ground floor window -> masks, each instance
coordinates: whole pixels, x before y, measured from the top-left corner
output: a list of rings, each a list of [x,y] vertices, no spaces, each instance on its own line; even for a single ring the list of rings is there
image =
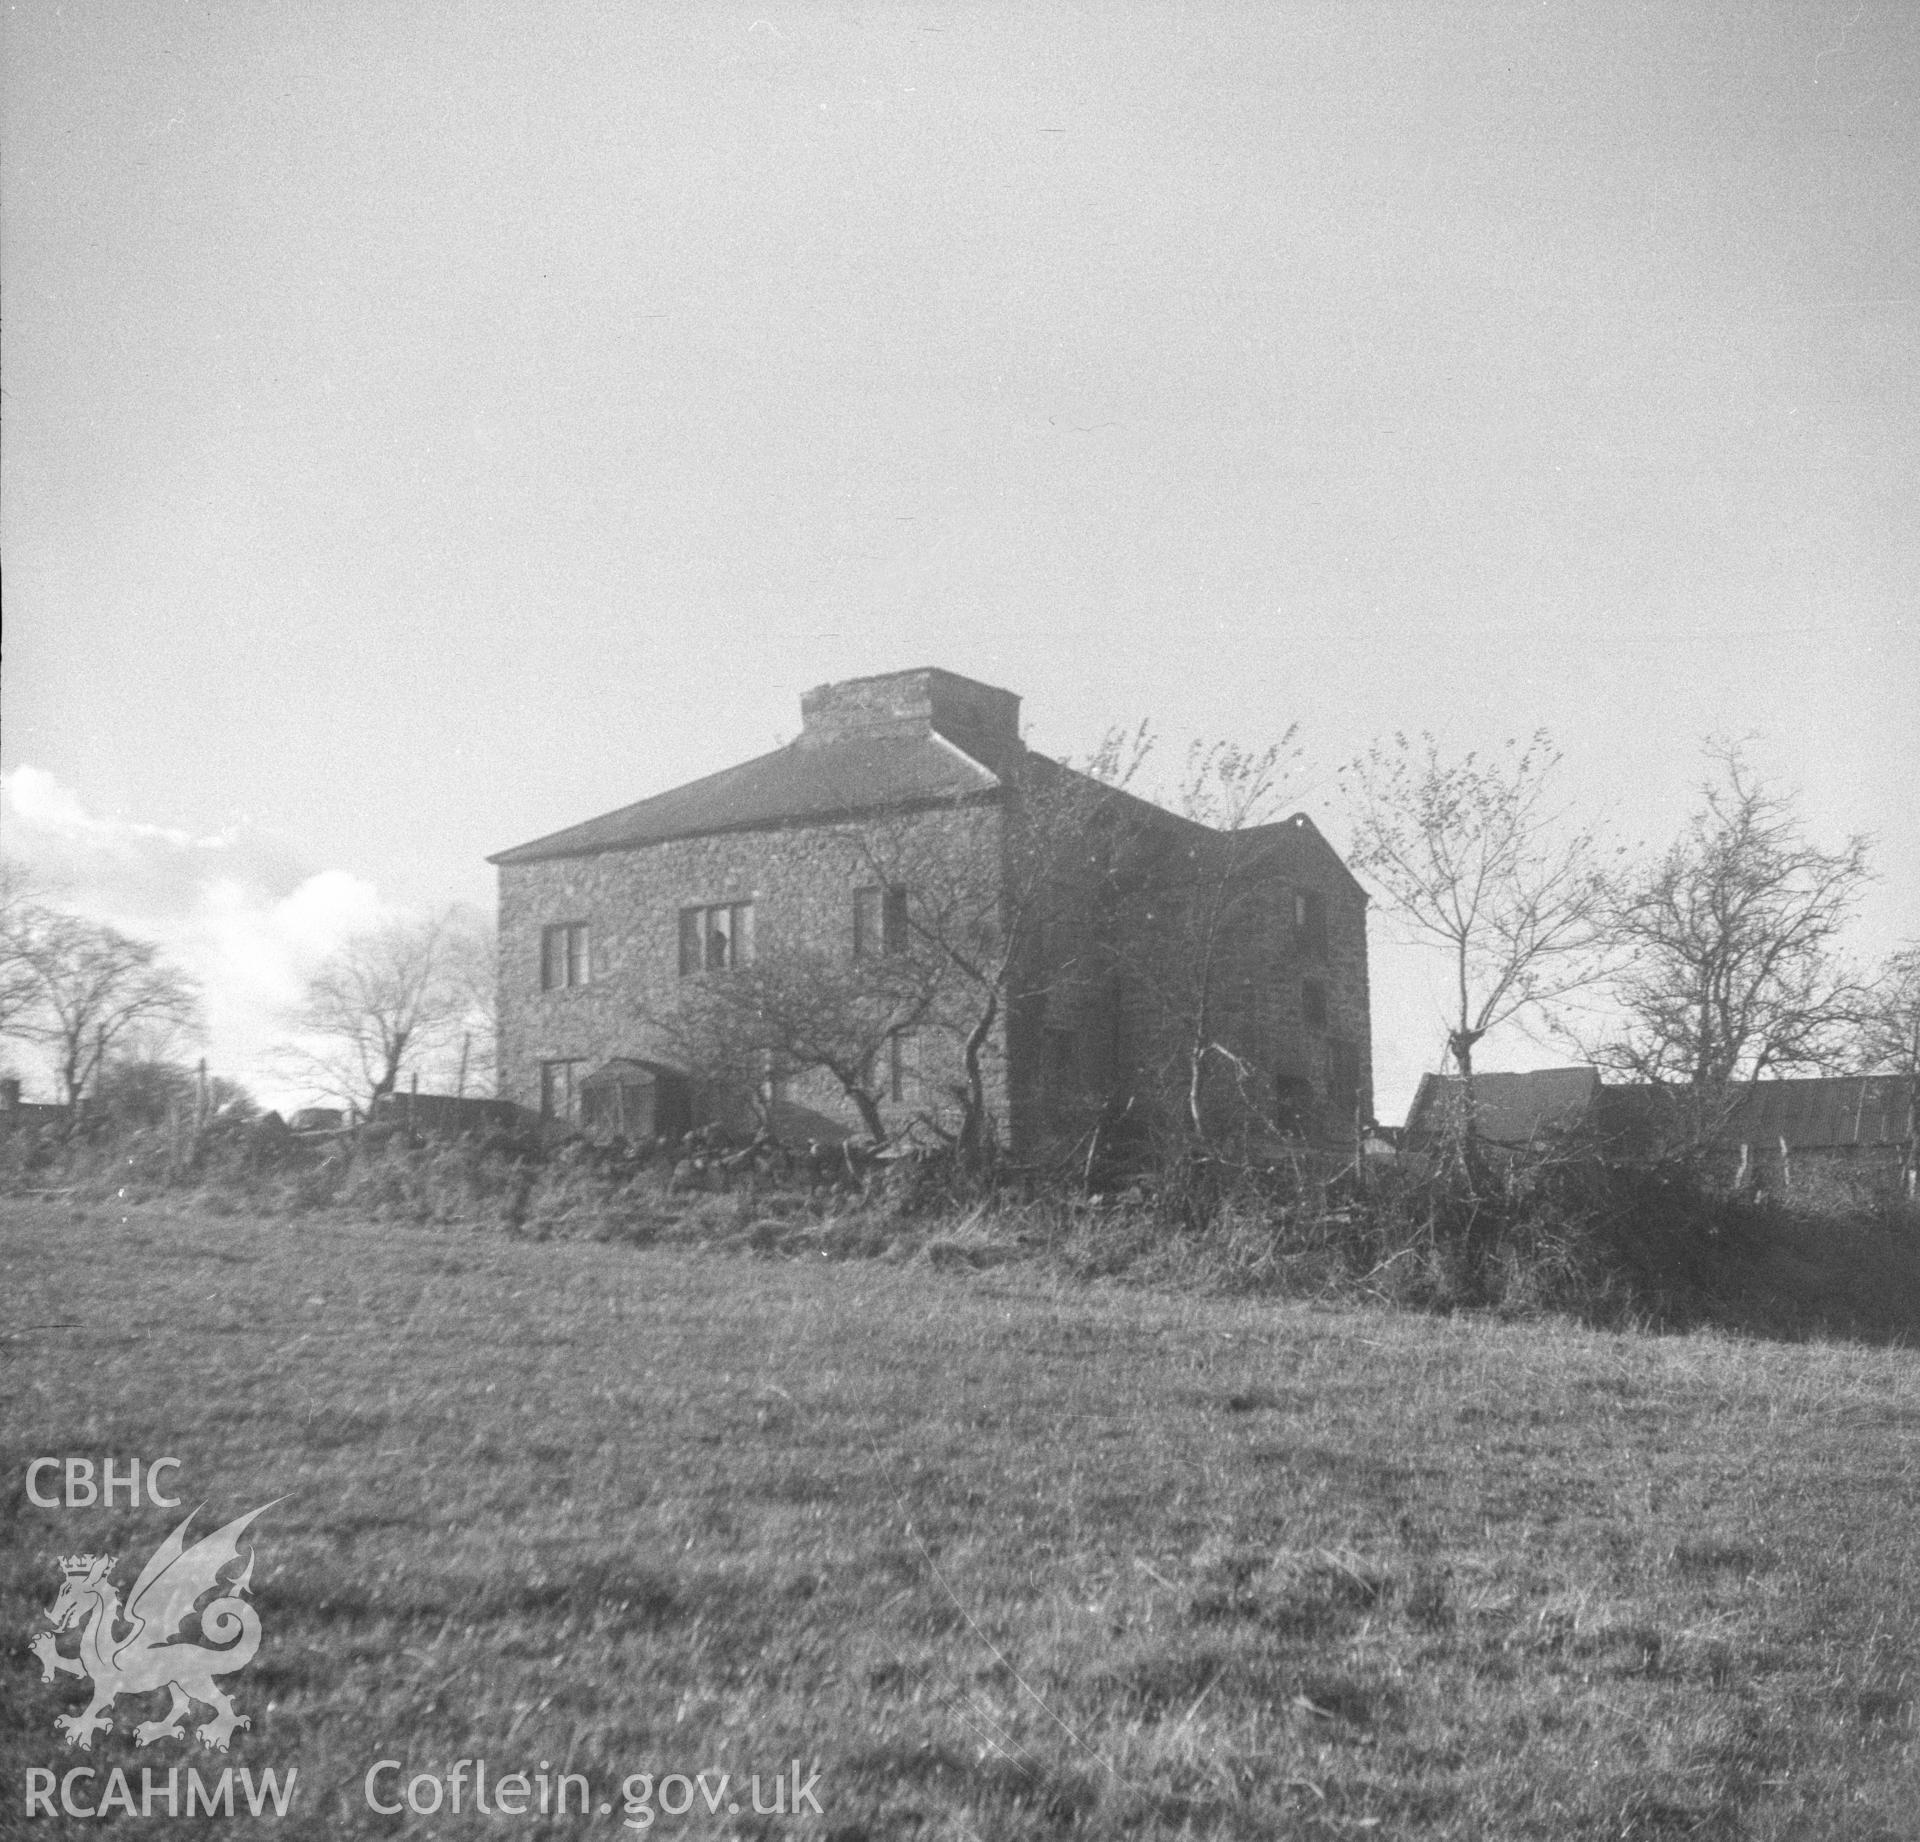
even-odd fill
[[[871,1094],[897,1104],[919,1099],[920,1039],[918,1032],[907,1030],[890,1031],[883,1046],[868,1054],[861,1068],[861,1084]]]
[[[1301,988],[1301,1006],[1303,1022],[1309,1030],[1325,1030],[1328,1024],[1329,1015],[1326,987],[1317,980],[1305,980]]]
[[[893,1031],[888,1038],[888,1084],[890,1100],[901,1103],[918,1099],[921,1045],[918,1033],[907,1031]]]
[[[1329,1100],[1334,1110],[1347,1120],[1351,1120],[1361,1105],[1360,1059],[1357,1048],[1350,1042],[1336,1041],[1329,1045]]]
[[[1076,1037],[1070,1029],[1054,1026],[1046,1029],[1044,1035],[1046,1076],[1052,1091],[1059,1096],[1069,1095],[1077,1088],[1079,1071]]]
[[[1299,1074],[1284,1072],[1275,1077],[1275,1123],[1279,1130],[1291,1136],[1307,1132],[1313,1109],[1313,1092],[1311,1083]]]
[[[544,1119],[570,1124],[579,1123],[580,1079],[584,1061],[577,1059],[555,1059],[540,1062],[540,1112]]]

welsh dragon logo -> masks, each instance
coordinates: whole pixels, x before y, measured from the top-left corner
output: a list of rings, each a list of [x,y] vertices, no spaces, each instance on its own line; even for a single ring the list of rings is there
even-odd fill
[[[243,1515],[188,1547],[184,1538],[197,1509],[189,1513],[145,1564],[122,1611],[112,1576],[116,1556],[85,1554],[62,1557],[63,1584],[47,1618],[53,1629],[36,1636],[30,1647],[41,1663],[45,1683],[62,1674],[91,1679],[93,1700],[82,1714],[56,1716],[55,1725],[69,1745],[90,1751],[94,1733],[113,1729],[112,1705],[121,1694],[144,1695],[164,1686],[173,1698],[164,1718],[138,1723],[134,1736],[139,1746],[182,1736],[194,1702],[213,1707],[213,1718],[194,1731],[205,1746],[225,1752],[234,1729],[251,1725],[213,1680],[240,1670],[255,1657],[262,1636],[258,1613],[246,1600],[254,1559],[251,1547],[238,1577],[221,1578],[240,1562],[238,1538],[272,1503]],[[187,1638],[182,1626],[209,1591],[218,1595],[199,1609],[200,1643]],[[77,1657],[60,1652],[56,1635],[81,1626]]]

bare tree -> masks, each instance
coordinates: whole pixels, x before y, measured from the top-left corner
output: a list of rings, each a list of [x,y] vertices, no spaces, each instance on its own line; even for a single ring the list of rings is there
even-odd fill
[[[163,961],[155,944],[134,938],[104,924],[34,904],[23,904],[7,920],[11,972],[22,980],[26,1003],[8,1022],[9,1033],[42,1046],[51,1057],[62,1097],[69,1106],[76,1105],[122,1042],[138,1033],[150,1042],[198,1028],[198,988],[188,976]]]
[[[1263,1104],[1273,1085],[1219,1025],[1225,982],[1245,966],[1238,950],[1278,856],[1270,822],[1299,753],[1293,731],[1264,751],[1213,742],[1189,750],[1174,815],[1129,791],[1151,754],[1155,741],[1145,726],[1111,731],[1085,763],[1068,766],[1029,752],[999,769],[1006,789],[997,848],[957,849],[952,835],[910,814],[864,827],[858,842],[863,861],[876,880],[911,892],[907,923],[916,952],[938,977],[928,1011],[961,1045],[959,1148],[980,1154],[988,1136],[984,1058],[997,1026],[1012,1012],[1035,1016],[1091,986],[1128,982],[1133,1014],[1147,1025],[1142,1074],[1164,1087],[1165,1113],[1185,1123],[1183,1137],[1207,1137],[1206,1093],[1220,1070]]]
[[[0,857],[0,1037],[17,1035],[16,1020],[24,1019],[32,1008],[40,987],[26,955],[26,946],[45,912],[37,898],[32,875],[15,860]]]
[[[1157,1009],[1175,1029],[1181,1053],[1186,1127],[1196,1144],[1209,1137],[1205,1098],[1209,1070],[1216,1065],[1228,1070],[1241,1097],[1263,1112],[1269,1082],[1249,1064],[1244,1050],[1226,1044],[1218,1026],[1222,980],[1236,960],[1236,936],[1252,921],[1275,864],[1272,836],[1265,828],[1277,819],[1287,781],[1298,760],[1297,729],[1291,726],[1280,741],[1257,753],[1226,742],[1192,745],[1180,788],[1178,813],[1213,834],[1193,842],[1182,855],[1179,892],[1171,897],[1177,915],[1175,948],[1135,971],[1149,976],[1157,987]]]
[[[888,1137],[879,1104],[889,1038],[925,1023],[939,995],[939,968],[909,954],[855,960],[812,948],[768,951],[749,964],[707,974],[688,982],[658,1026],[677,1057],[701,1081],[749,1097],[770,1125],[772,1091],[780,1083],[819,1070],[832,1078],[856,1109],[869,1136],[877,1143]]]
[[[1870,874],[1865,837],[1853,836],[1836,850],[1810,843],[1792,797],[1764,784],[1735,747],[1714,744],[1708,749],[1717,766],[1683,835],[1652,865],[1624,882],[1608,919],[1626,966],[1613,988],[1626,1022],[1604,1059],[1640,1080],[1688,1089],[1710,1111],[1724,1102],[1734,1084],[1773,1074],[1837,1067],[1844,1060],[1864,992],[1836,948]]]
[[[764,1113],[773,1084],[814,1071],[831,1077],[876,1140],[887,1136],[881,1096],[891,1037],[913,1033],[957,1046],[961,1079],[950,1092],[960,1111],[957,1131],[942,1122],[937,1104],[922,1114],[927,1124],[969,1156],[984,1153],[991,1139],[985,1062],[996,1026],[1027,988],[1044,908],[1062,875],[1090,851],[1091,821],[1115,790],[1099,779],[1023,753],[999,767],[1004,798],[939,801],[849,824],[838,834],[848,873],[869,883],[875,939],[844,954],[761,937],[752,962],[686,980],[670,1004],[646,1016],[676,1058],[703,1081],[753,1098]],[[1118,740],[1098,766],[1110,777],[1124,772]]]
[[[1349,864],[1378,884],[1392,910],[1418,935],[1445,950],[1452,989],[1445,1044],[1463,1083],[1462,1134],[1469,1145],[1474,1138],[1473,1051],[1488,1032],[1525,1011],[1542,1012],[1599,977],[1608,891],[1606,856],[1596,831],[1573,822],[1554,796],[1553,779],[1561,759],[1545,730],[1489,760],[1471,752],[1456,761],[1444,760],[1432,735],[1377,744],[1341,775],[1355,825]]]
[[[284,1053],[290,1071],[335,1098],[369,1108],[395,1091],[403,1066],[449,1047],[471,1002],[460,920],[451,911],[414,922],[394,922],[354,935],[337,947],[310,978],[294,1022],[296,1037]]]
[[[217,1113],[236,1120],[256,1117],[260,1110],[250,1093],[238,1083],[163,1057],[136,1052],[113,1057],[97,1074],[93,1092],[102,1110],[117,1123],[147,1127],[159,1127],[174,1119],[196,1120]]]
[[[1861,999],[1853,1034],[1853,1056],[1861,1072],[1891,1074],[1904,1081],[1906,1092],[1906,1138],[1903,1179],[1911,1195],[1920,1158],[1920,943],[1906,945],[1889,957]]]
[[[867,824],[851,840],[861,862],[880,885],[908,891],[906,922],[912,953],[930,986],[926,1015],[960,1042],[962,1078],[954,1093],[961,1112],[956,1147],[970,1159],[989,1150],[985,1056],[996,1027],[1013,1006],[1030,1000],[1075,968],[1041,951],[1049,917],[1069,908],[1105,875],[1117,818],[1132,801],[1123,788],[1151,745],[1144,729],[1134,735],[1114,731],[1083,770],[1025,752],[999,769],[1005,791],[995,840],[989,808],[961,804],[935,815],[906,814]],[[970,824],[981,829],[963,843],[955,834]]]
[[[1227,988],[1267,961],[1261,945],[1263,926],[1273,922],[1277,872],[1287,847],[1274,825],[1300,754],[1293,727],[1278,742],[1257,751],[1219,740],[1190,746],[1170,810],[1128,797],[1109,800],[1097,864],[1096,905],[1113,918],[1097,946],[1109,969],[1129,994],[1128,1011],[1139,1033],[1134,1076],[1156,1091],[1150,1118],[1186,1146],[1218,1147],[1219,1129],[1227,1117],[1276,1129],[1273,1070],[1233,1026]],[[1132,738],[1128,766],[1137,770],[1151,750],[1152,738],[1143,730]],[[1217,1102],[1223,1078],[1237,1102],[1224,1113]],[[1097,758],[1090,771],[1101,779],[1102,760]],[[1112,737],[1103,756],[1116,759]]]
[[[1084,767],[1069,767],[1025,751],[997,766],[1003,796],[938,803],[849,825],[842,834],[852,872],[870,879],[875,900],[898,901],[899,941],[866,956],[800,952],[763,940],[757,964],[701,978],[664,1015],[649,1017],[686,1065],[747,1092],[808,1068],[831,1073],[872,1134],[883,1130],[876,1071],[890,1035],[912,1029],[956,1046],[957,1150],[969,1157],[986,1154],[992,1140],[987,1060],[996,1032],[1014,1012],[1038,1018],[1041,1005],[1124,971],[1139,984],[1141,1013],[1155,1018],[1153,1047],[1179,1068],[1176,1108],[1202,1118],[1201,1090],[1222,1066],[1243,1081],[1251,1071],[1216,1023],[1231,947],[1269,863],[1273,840],[1259,836],[1294,752],[1292,736],[1262,753],[1213,744],[1192,750],[1180,793],[1188,823],[1126,791],[1152,746],[1146,730],[1112,733]],[[1153,941],[1151,949],[1125,944],[1134,930]]]
[[[1909,944],[1890,955],[1877,976],[1869,982],[1859,1004],[1853,1044],[1854,1055],[1862,1072],[1887,1072],[1920,1079],[1920,944]]]

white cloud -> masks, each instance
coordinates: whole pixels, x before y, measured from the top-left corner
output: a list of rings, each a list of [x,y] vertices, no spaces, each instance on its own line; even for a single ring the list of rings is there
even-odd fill
[[[25,866],[55,904],[157,942],[169,958],[200,981],[205,998],[206,1052],[213,1071],[241,1081],[267,1105],[299,1104],[310,1097],[275,1071],[275,1049],[288,1036],[288,1018],[307,976],[334,947],[354,932],[395,916],[371,882],[342,870],[312,870],[285,841],[243,822],[210,836],[91,812],[75,792],[41,769],[23,765],[0,776],[0,832],[8,857]]]
[[[0,778],[5,790],[6,809],[11,821],[51,835],[86,835],[99,824],[87,816],[76,797],[51,775],[25,764]]]

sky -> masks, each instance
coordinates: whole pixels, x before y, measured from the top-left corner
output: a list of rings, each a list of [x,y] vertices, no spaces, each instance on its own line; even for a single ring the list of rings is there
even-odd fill
[[[84,908],[160,940],[208,985],[213,1063],[281,1099],[267,1062],[305,974],[341,935],[381,915],[493,901],[489,854],[758,753],[794,735],[811,684],[935,664],[1018,691],[1033,747],[1083,758],[1112,725],[1152,722],[1170,765],[1195,738],[1263,745],[1297,722],[1306,762],[1290,800],[1344,842],[1336,769],[1381,735],[1428,730],[1455,753],[1550,729],[1570,800],[1634,848],[1664,845],[1696,799],[1707,736],[1741,737],[1825,842],[1870,832],[1877,871],[1852,942],[1864,960],[1920,935],[1920,725],[1920,10],[1909,5],[1619,4],[592,5],[583,0],[15,0],[5,10],[0,232],[0,528],[7,598],[0,692],[0,843]],[[1436,967],[1377,913],[1372,934],[1377,1107],[1395,1120],[1442,1046]],[[1483,1067],[1568,1059],[1535,1028],[1484,1043]]]

